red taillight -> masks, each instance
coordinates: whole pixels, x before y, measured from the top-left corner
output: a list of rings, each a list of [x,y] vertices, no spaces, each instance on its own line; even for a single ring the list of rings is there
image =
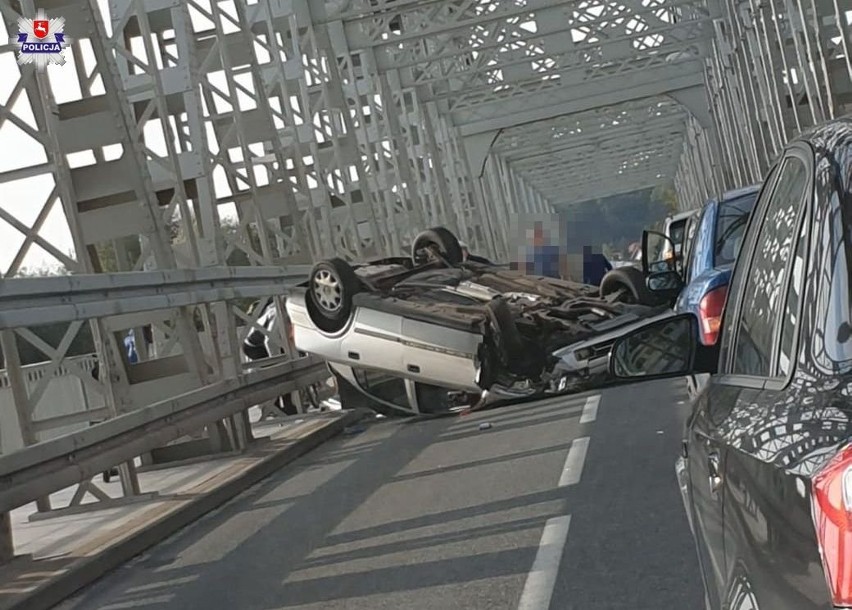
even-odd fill
[[[852,606],[852,446],[848,446],[838,453],[812,480],[812,508],[815,527],[827,583],[835,606]]]
[[[703,343],[706,345],[714,345],[718,339],[725,302],[727,294],[727,286],[723,286],[713,290],[705,295],[701,300],[699,304],[699,320]]]

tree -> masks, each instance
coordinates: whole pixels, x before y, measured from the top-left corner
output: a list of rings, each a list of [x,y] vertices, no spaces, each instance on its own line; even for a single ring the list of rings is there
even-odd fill
[[[667,210],[669,215],[677,214],[680,211],[679,202],[676,191],[672,183],[671,182],[656,186],[651,194],[651,198],[653,201],[657,201],[663,204]]]
[[[574,249],[584,245],[595,245],[601,247],[605,244],[615,252],[625,252],[629,244],[640,240],[643,230],[650,228],[653,223],[666,217],[667,211],[665,204],[651,197],[651,188],[629,193],[602,198],[570,205],[562,208],[561,215],[568,247]]]
[[[248,223],[245,228],[241,229],[238,220],[234,218],[223,218],[220,222],[220,226],[226,241],[226,250],[229,243],[240,243],[245,247],[259,253],[262,251],[259,233],[255,223]],[[250,257],[242,248],[235,247],[228,257],[226,263],[229,266],[247,266],[252,264]]]

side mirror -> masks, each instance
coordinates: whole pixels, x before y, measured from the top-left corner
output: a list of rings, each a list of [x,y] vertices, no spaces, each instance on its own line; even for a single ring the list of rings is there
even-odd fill
[[[683,281],[679,273],[668,269],[667,271],[653,272],[648,275],[646,279],[646,285],[651,292],[667,300],[676,299],[683,287]]]
[[[609,369],[611,375],[617,380],[659,379],[682,376],[690,373],[711,372],[702,364],[696,367],[696,355],[705,356],[699,360],[707,361],[706,354],[697,354],[701,348],[698,339],[698,320],[693,314],[687,313],[653,322],[629,332],[615,341],[610,352]]]
[[[676,261],[675,248],[674,244],[670,238],[660,232],[643,230],[642,249],[642,262],[643,272],[646,276],[652,273],[676,270]]]

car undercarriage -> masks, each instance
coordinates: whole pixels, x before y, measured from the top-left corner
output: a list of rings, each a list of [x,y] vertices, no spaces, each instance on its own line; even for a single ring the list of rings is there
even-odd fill
[[[526,274],[502,266],[447,259],[439,254],[434,257],[389,258],[353,265],[338,259],[318,263],[303,296],[288,301],[297,347],[339,364],[385,370],[400,376],[461,391],[484,390],[505,398],[577,391],[588,385],[600,384],[605,376],[591,372],[588,367],[567,368],[557,353],[564,348],[663,312],[668,306],[631,303],[625,291],[616,290],[602,297],[600,287]],[[444,359],[445,377],[423,362],[433,363],[438,355]],[[402,344],[403,359],[392,360],[389,354]],[[457,377],[460,366],[471,372],[464,380]],[[366,344],[365,334],[374,336],[373,344]],[[426,352],[432,355],[413,357]]]

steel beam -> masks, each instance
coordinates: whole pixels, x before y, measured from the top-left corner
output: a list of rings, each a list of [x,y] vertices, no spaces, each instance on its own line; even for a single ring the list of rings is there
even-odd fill
[[[174,308],[239,298],[257,298],[273,294],[282,295],[295,285],[307,280],[308,269],[288,269],[272,267],[225,267],[215,268],[48,277],[5,280],[0,295],[0,329],[33,326],[48,320],[59,323]],[[69,295],[73,295],[73,301],[69,303]]]
[[[238,375],[234,379],[223,380],[93,426],[86,430],[57,438],[0,457],[0,514],[79,482],[87,480],[119,463],[133,458],[208,424],[227,417],[297,388],[328,378],[328,371],[325,364],[313,358],[303,358]]]
[[[677,71],[668,67],[658,70],[650,69],[648,73],[623,79],[613,78],[588,84],[575,89],[569,88],[538,92],[534,89],[530,92],[530,96],[522,99],[500,101],[490,104],[484,102],[474,110],[452,112],[453,118],[464,136],[522,125],[526,125],[560,116],[578,113],[605,106],[610,106],[632,101],[663,95],[675,90],[689,88],[703,85],[703,67],[700,62],[692,61],[679,65]]]

